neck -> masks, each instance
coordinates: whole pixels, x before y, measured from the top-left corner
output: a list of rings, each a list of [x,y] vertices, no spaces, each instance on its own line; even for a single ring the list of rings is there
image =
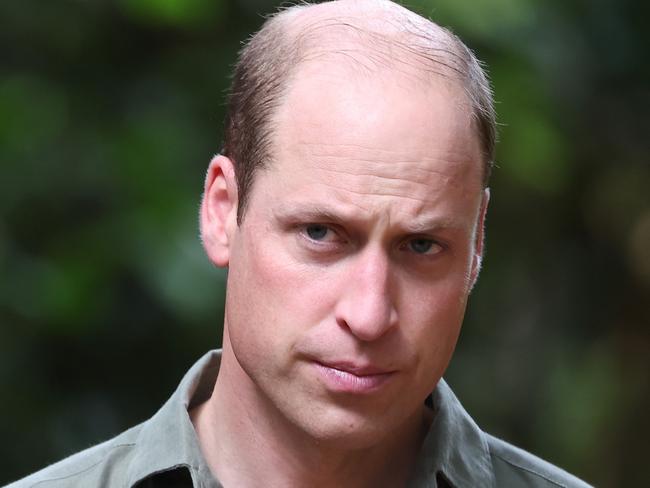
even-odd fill
[[[293,486],[297,487],[318,486],[362,487],[369,486],[405,486],[427,428],[424,410],[406,421],[398,432],[389,433],[375,445],[360,449],[348,449],[344,441],[324,441],[313,438],[286,420],[277,409],[270,408],[261,400],[259,391],[238,364],[225,336],[224,348],[220,370],[212,397],[191,413],[203,454],[211,470],[224,486],[250,487],[257,486]]]

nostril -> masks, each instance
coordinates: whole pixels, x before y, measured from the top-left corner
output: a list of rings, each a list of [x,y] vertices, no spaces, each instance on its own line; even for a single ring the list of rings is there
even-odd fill
[[[346,320],[342,318],[338,317],[336,320],[339,327],[343,329],[350,330],[350,328]]]

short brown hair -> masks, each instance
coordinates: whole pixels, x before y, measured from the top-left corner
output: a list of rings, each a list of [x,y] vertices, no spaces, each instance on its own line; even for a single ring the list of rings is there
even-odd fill
[[[289,85],[289,80],[305,49],[304,42],[308,35],[289,35],[286,19],[309,5],[302,4],[287,8],[269,17],[259,31],[249,39],[240,52],[235,68],[227,106],[223,154],[233,161],[238,188],[238,205],[237,222],[241,223],[244,215],[256,172],[270,162],[273,131],[271,120]],[[409,22],[400,23],[400,27],[407,30],[406,34],[427,41],[416,45],[401,45],[404,49],[418,57],[443,68],[435,71],[439,74],[454,72],[463,84],[471,105],[483,153],[483,184],[487,186],[493,164],[496,139],[496,119],[492,92],[488,78],[480,62],[471,50],[452,32],[422,19],[429,28],[416,27],[412,32],[408,32]],[[331,24],[362,31],[364,30],[346,21]],[[434,36],[434,31],[444,33],[445,43],[441,45],[439,36]],[[386,39],[386,43],[400,43],[395,39]],[[375,32],[370,32],[373,39],[382,34]]]

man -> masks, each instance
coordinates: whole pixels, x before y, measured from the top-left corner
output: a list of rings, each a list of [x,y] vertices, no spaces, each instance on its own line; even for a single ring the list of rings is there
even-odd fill
[[[441,378],[453,353],[468,298],[481,266],[484,221],[489,198],[487,183],[494,151],[495,123],[489,84],[472,53],[451,33],[391,2],[379,0],[343,0],[314,6],[294,6],[271,18],[242,52],[232,85],[224,153],[215,157],[209,166],[200,218],[203,244],[212,263],[229,268],[222,352],[211,352],[192,368],[173,397],[152,419],[105,443],[78,454],[17,483],[15,487],[84,486],[317,487],[416,486],[420,487],[587,486],[571,475],[480,431]]]

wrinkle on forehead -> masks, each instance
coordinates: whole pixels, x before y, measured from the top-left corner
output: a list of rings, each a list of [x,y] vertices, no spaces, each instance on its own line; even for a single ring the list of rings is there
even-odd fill
[[[387,178],[392,178],[391,174],[400,175],[407,175],[412,174],[415,179],[432,174],[445,178],[450,179],[453,169],[466,172],[469,170],[468,165],[472,164],[471,158],[472,154],[466,151],[450,151],[434,156],[427,154],[416,158],[408,157],[401,151],[376,147],[370,148],[360,144],[348,143],[320,143],[296,141],[296,146],[305,148],[305,153],[309,155],[313,163],[334,171],[331,164],[341,160],[356,163],[348,165],[339,171],[351,174],[376,173],[378,164],[386,163]],[[442,164],[446,165],[446,170],[442,170]]]
[[[462,157],[455,160],[448,157],[426,157],[419,159],[407,159],[408,155],[395,151],[365,149],[359,153],[343,151],[337,154],[336,145],[326,144],[331,149],[326,157],[316,155],[309,143],[298,144],[306,151],[284,153],[282,168],[278,168],[279,173],[287,172],[298,178],[291,178],[280,194],[293,196],[294,190],[307,191],[306,196],[328,195],[323,201],[344,202],[365,212],[375,211],[404,214],[413,217],[428,209],[444,207],[453,194],[456,200],[473,201],[480,192],[480,179],[476,164]],[[292,185],[295,181],[301,182],[297,188]],[[350,145],[355,148],[364,146]],[[285,183],[280,179],[279,184]]]
[[[466,194],[468,198],[472,198],[477,189],[467,187],[466,165],[441,169],[426,168],[419,164],[410,163],[400,164],[369,162],[360,163],[356,160],[346,160],[344,164],[333,165],[318,163],[305,165],[304,172],[314,185],[323,186],[325,191],[334,192],[340,196],[344,194],[353,199],[374,205],[383,200],[391,207],[397,208],[401,206],[415,207],[417,212],[425,205],[437,204],[444,198],[448,198],[450,190],[460,195]],[[399,200],[405,201],[400,206]]]
[[[460,163],[456,165],[441,161],[434,165],[429,161],[399,161],[381,162],[374,159],[344,158],[333,158],[326,159],[318,159],[307,165],[316,169],[312,178],[316,181],[327,182],[360,194],[384,196],[403,196],[420,200],[427,200],[433,189],[445,186],[460,187],[466,179],[462,177],[466,170],[468,165]],[[353,189],[364,189],[359,192]]]

